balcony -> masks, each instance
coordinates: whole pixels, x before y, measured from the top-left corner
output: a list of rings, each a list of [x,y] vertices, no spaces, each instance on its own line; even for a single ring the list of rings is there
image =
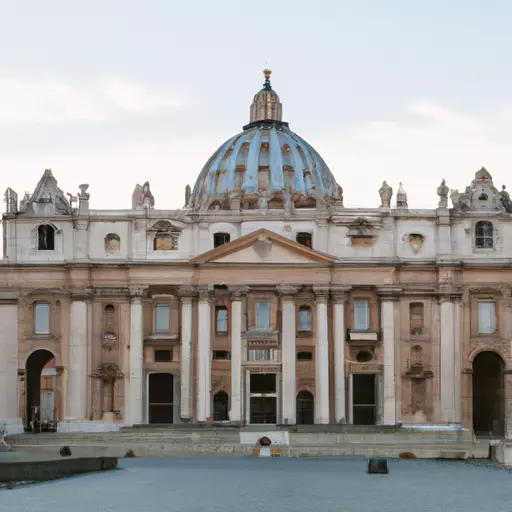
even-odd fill
[[[253,346],[257,346],[274,347],[280,344],[280,332],[270,329],[252,329],[254,330],[249,330],[242,333],[242,339],[246,341],[248,347]]]

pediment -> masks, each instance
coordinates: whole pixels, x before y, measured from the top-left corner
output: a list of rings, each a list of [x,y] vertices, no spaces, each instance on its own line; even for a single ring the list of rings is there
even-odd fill
[[[297,264],[320,263],[331,263],[335,261],[332,257],[320,252],[313,250],[283,236],[265,229],[261,229],[216,248],[193,259],[192,263],[272,264]]]

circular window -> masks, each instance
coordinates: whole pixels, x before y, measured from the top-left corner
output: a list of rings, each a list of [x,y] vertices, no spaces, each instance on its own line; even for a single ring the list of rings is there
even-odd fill
[[[373,356],[371,352],[367,351],[361,351],[357,353],[356,358],[357,362],[364,363],[371,361],[373,358]]]

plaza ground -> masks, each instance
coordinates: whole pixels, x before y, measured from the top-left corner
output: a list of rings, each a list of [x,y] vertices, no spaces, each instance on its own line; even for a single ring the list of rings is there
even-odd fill
[[[347,512],[436,512],[480,512],[487,509],[496,512],[510,512],[512,500],[512,473],[484,462],[469,461],[389,460],[390,475],[367,475],[366,470],[367,459],[324,459],[290,458],[279,459],[231,458],[153,458],[149,459],[122,459],[117,470],[8,490],[0,491],[0,511],[5,512],[38,512],[42,509],[79,512],[127,512],[179,510],[183,512],[263,512],[267,511],[322,512],[340,511]]]

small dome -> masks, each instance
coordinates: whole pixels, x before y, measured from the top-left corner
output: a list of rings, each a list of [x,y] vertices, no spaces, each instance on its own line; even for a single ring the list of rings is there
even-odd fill
[[[188,206],[204,210],[251,208],[289,208],[292,204],[296,207],[315,207],[317,197],[325,198],[340,202],[342,192],[331,172],[322,158],[306,141],[290,130],[287,123],[282,121],[282,106],[278,96],[272,88],[270,82],[270,70],[265,70],[265,83],[262,90],[255,95],[250,111],[250,123],[239,133],[224,143],[210,158],[199,175],[191,195]]]

